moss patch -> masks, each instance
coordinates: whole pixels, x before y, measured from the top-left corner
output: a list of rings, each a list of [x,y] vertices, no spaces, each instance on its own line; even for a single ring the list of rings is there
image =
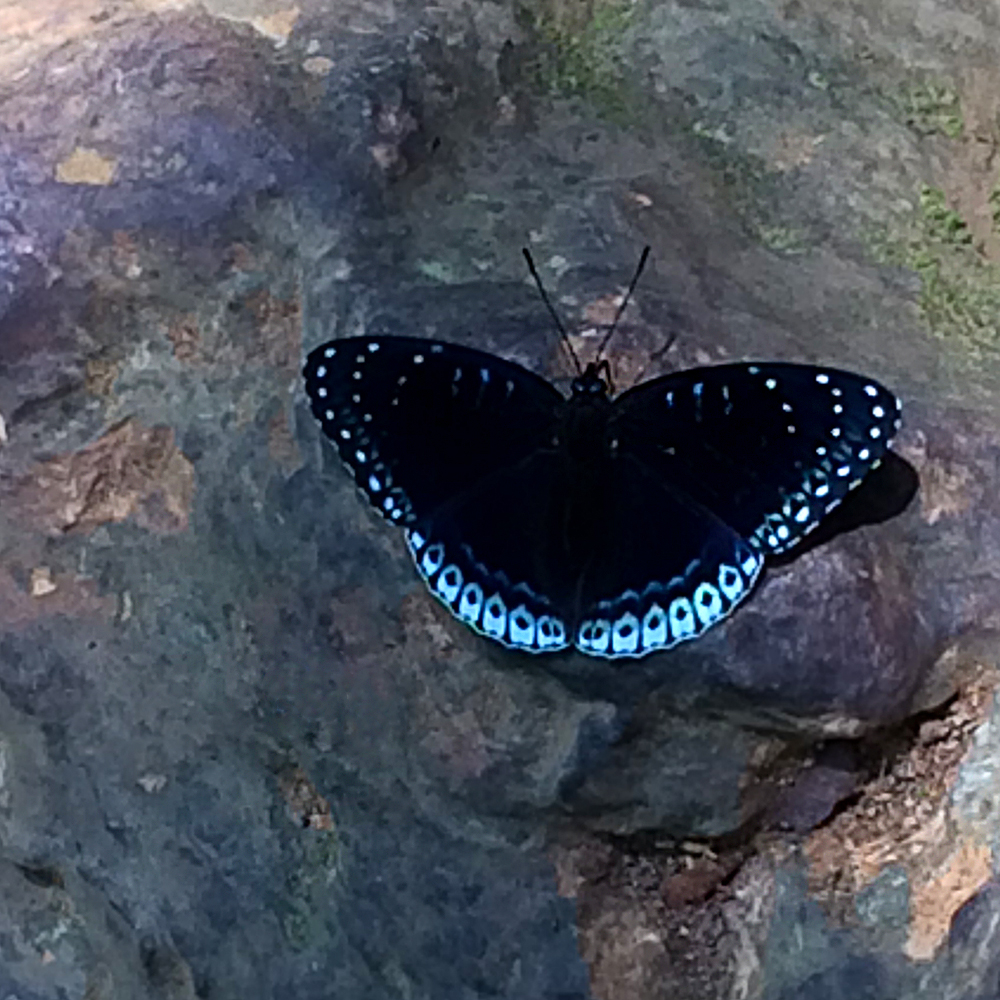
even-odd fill
[[[628,119],[632,100],[638,96],[628,84],[619,42],[633,17],[633,4],[619,0],[594,0],[594,3],[566,5],[554,2],[538,7],[521,6],[521,18],[534,32],[543,45],[544,51],[537,65],[537,82],[541,88],[553,94],[581,97],[591,103],[600,114],[619,122]]]
[[[959,94],[943,82],[926,80],[909,85],[897,99],[897,104],[906,124],[922,135],[938,134],[951,138],[958,138],[963,133],[964,123]]]
[[[986,259],[974,243],[971,232],[961,215],[949,206],[943,190],[924,185],[920,190],[917,211],[907,233],[889,237],[879,236],[872,241],[876,257],[883,262],[910,268],[919,275],[921,282],[919,306],[932,331],[941,336],[959,338],[966,347],[983,346],[996,347],[1000,342],[1000,266]],[[994,219],[1000,214],[1000,194],[990,201],[996,206]]]

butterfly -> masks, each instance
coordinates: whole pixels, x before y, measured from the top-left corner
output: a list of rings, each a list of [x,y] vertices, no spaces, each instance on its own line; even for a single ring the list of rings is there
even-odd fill
[[[607,360],[590,362],[574,378],[568,399],[540,375],[501,357],[452,343],[404,336],[363,336],[332,340],[309,353],[303,372],[312,412],[367,498],[384,518],[402,527],[416,568],[435,597],[470,628],[508,647],[539,654],[570,648],[609,659],[640,657],[696,638],[726,617],[750,595],[767,559],[795,546],[882,461],[900,423],[900,404],[893,394],[870,377],[826,367],[768,361],[691,368],[647,380],[614,397]]]

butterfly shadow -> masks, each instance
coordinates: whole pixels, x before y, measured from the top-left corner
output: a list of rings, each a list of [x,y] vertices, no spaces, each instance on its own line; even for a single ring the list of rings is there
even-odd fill
[[[768,560],[770,568],[786,566],[807,553],[829,542],[838,536],[868,525],[883,523],[901,514],[911,503],[919,488],[919,475],[914,467],[895,452],[889,451],[885,455],[880,466],[874,470],[810,533],[791,549]]]

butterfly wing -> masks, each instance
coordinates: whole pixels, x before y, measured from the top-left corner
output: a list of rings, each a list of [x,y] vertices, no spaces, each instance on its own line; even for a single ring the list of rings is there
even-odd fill
[[[566,648],[572,631],[571,613],[573,584],[572,553],[562,544],[559,523],[572,499],[564,478],[558,449],[540,447],[516,465],[495,470],[410,530],[407,540],[415,562],[430,590],[461,620],[474,630],[509,647],[536,653]]]
[[[617,466],[611,476],[616,485],[606,515],[607,532],[598,540],[593,567],[585,579],[583,607],[573,640],[584,652],[611,658],[637,656],[695,638],[729,614],[750,593],[767,555],[785,551],[803,538],[882,460],[899,424],[899,403],[887,389],[870,379],[847,372],[801,365],[760,363],[693,369],[638,385],[617,399],[611,425]]]
[[[515,466],[550,439],[556,410],[565,400],[549,382],[516,364],[473,349],[425,339],[386,336],[337,339],[317,348],[308,357],[303,372],[312,411],[375,508],[390,521],[415,529],[453,499],[495,472]]]
[[[615,424],[623,447],[639,457],[646,468],[727,524],[759,552],[773,555],[789,549],[811,531],[883,458],[900,424],[900,404],[893,394],[871,378],[830,368],[780,363],[726,365],[683,371],[638,385],[617,399]]]
[[[509,646],[539,651],[565,647],[567,628],[548,595],[554,560],[545,560],[538,539],[546,537],[556,469],[552,440],[558,412],[566,401],[549,382],[517,365],[473,349],[417,338],[365,337],[335,340],[312,351],[303,370],[312,411],[375,508],[386,518],[407,528],[407,543],[417,568],[432,593],[472,628]]]
[[[732,612],[750,593],[763,565],[763,559],[730,525],[680,491],[636,455],[618,450],[606,507],[605,530],[594,538],[594,558],[583,574],[573,636],[574,643],[582,652],[609,658],[636,657],[692,640]]]

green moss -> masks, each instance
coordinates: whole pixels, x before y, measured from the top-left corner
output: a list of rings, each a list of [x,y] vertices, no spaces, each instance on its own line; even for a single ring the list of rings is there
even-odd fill
[[[1000,232],[1000,185],[992,190],[988,200],[990,205],[992,222],[994,231]]]
[[[763,224],[757,227],[757,236],[761,243],[773,252],[791,256],[805,252],[808,248],[808,242],[807,235],[802,231],[791,226]]]
[[[939,81],[921,81],[906,88],[897,102],[907,124],[916,131],[924,135],[937,134],[952,138],[958,138],[963,132],[964,124],[959,96],[951,87]]]
[[[327,898],[338,878],[341,861],[339,840],[335,830],[310,831],[303,836],[303,856],[300,864],[287,878],[287,898],[282,920],[286,937],[293,948],[299,950],[322,943],[326,937],[325,915],[328,910]]]
[[[522,6],[521,15],[543,44],[543,51],[537,65],[537,81],[543,90],[563,96],[579,96],[591,103],[599,113],[618,121],[628,118],[630,106],[635,95],[627,82],[619,46],[620,39],[631,22],[634,7],[626,0],[595,0],[590,4],[563,5],[553,2],[537,7]]]
[[[879,260],[912,269],[919,275],[921,283],[919,306],[931,329],[940,336],[959,340],[968,348],[987,346],[996,347],[1000,342],[1000,267],[990,261],[975,247],[968,226],[959,214],[948,206],[945,194],[939,189],[924,186],[919,193],[917,212],[909,227],[902,235],[880,236],[869,241]]]
[[[927,239],[938,245],[959,247],[970,245],[973,239],[964,220],[958,212],[948,207],[944,191],[924,185],[919,193],[919,206],[923,221],[923,229]]]

